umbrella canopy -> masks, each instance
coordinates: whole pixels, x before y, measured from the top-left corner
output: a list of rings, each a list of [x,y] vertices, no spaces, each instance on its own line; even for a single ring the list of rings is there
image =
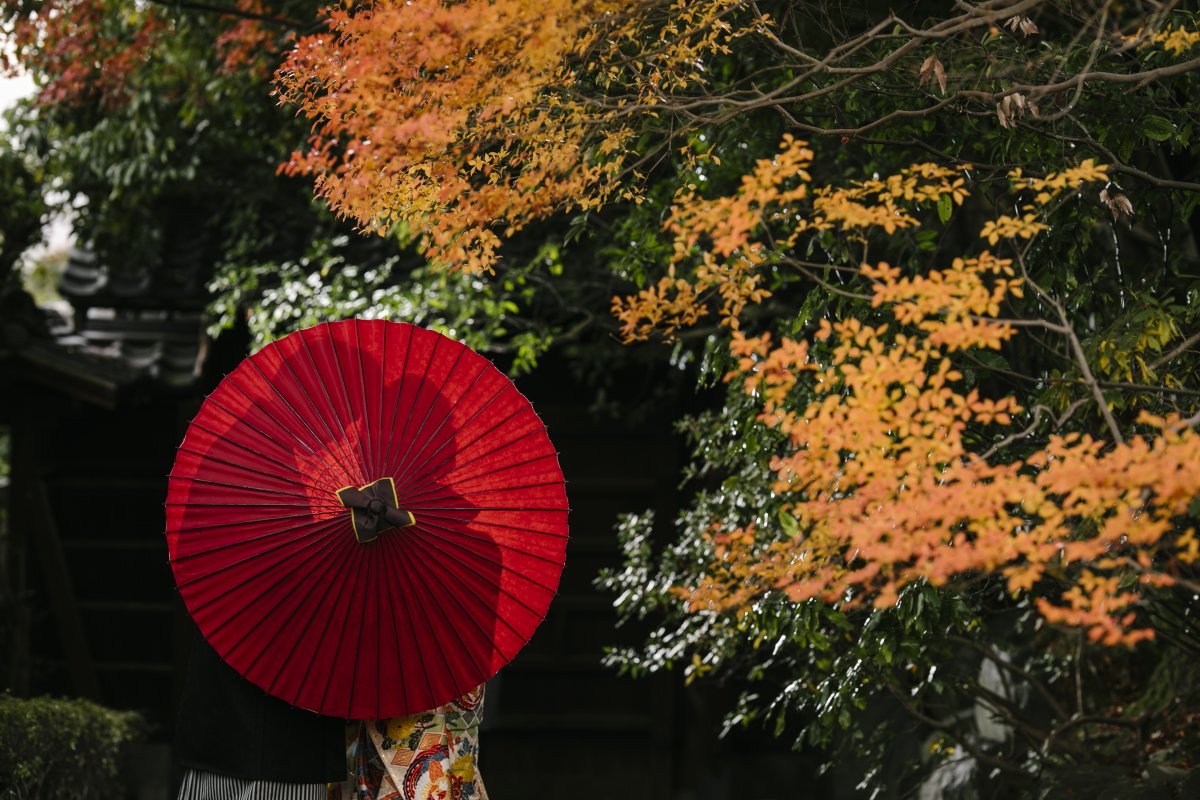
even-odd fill
[[[564,566],[568,505],[556,452],[529,401],[491,363],[459,342],[409,324],[350,319],[292,333],[243,361],[204,402],[179,448],[169,482],[166,531],[172,570],[187,608],[214,649],[241,675],[274,696],[321,714],[357,719],[378,719],[430,710],[468,692],[512,659],[544,617]]]

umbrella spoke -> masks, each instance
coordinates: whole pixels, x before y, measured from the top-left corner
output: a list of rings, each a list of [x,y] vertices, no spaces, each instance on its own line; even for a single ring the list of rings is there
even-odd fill
[[[564,507],[544,507],[522,506],[518,508],[506,507],[464,506],[458,507],[443,506],[435,509],[421,509],[421,518],[434,517],[432,518],[463,521],[457,517],[434,513],[436,511],[452,511],[477,512],[483,511],[494,512],[528,512],[551,513],[565,513],[569,510]],[[540,531],[536,529],[525,529],[484,520],[481,524],[496,525],[530,533],[558,538],[566,538],[564,533],[553,531]]]
[[[313,597],[318,597],[317,601],[312,603],[312,610],[304,624],[295,628],[296,633],[292,644],[280,663],[287,664],[296,662],[295,654],[301,643],[311,639],[303,635],[307,632],[312,630],[312,626],[317,622],[320,610],[319,596],[315,593],[305,595],[305,601]],[[342,550],[342,559],[337,565],[344,569],[329,569],[327,566],[323,574],[342,578],[343,583],[350,571],[343,568],[344,564],[352,556],[353,547]],[[273,693],[278,682],[283,675],[283,669],[278,669],[275,675],[271,675],[271,682],[266,688],[266,692]],[[333,618],[330,614],[325,614],[325,627],[328,627]],[[255,661],[268,651],[264,648]],[[319,638],[324,638],[324,626],[321,635],[317,640],[319,649]],[[314,654],[320,650],[314,650]],[[295,609],[299,610],[300,606]]]
[[[380,474],[387,475],[392,475],[391,460],[392,448],[397,439],[395,432],[397,413],[400,401],[403,396],[405,375],[409,374],[402,367],[399,371],[399,379],[394,400],[390,403],[392,412],[391,421],[388,427],[388,437],[383,459],[383,468]],[[413,329],[406,327],[401,329],[408,334],[405,341],[405,355],[398,363],[403,366],[408,364],[413,337]],[[384,400],[389,399],[385,395]]]
[[[304,398],[312,412],[319,421],[331,446],[337,449],[338,462],[347,476],[356,474],[352,467],[354,460],[346,445],[344,432],[340,430],[336,431],[331,427],[323,411],[314,400],[311,392],[305,385],[296,371],[290,359],[285,357],[283,361],[291,381],[300,396]],[[317,367],[306,346],[294,348],[297,353],[303,348],[308,355],[308,359],[314,371],[317,372]],[[326,391],[326,400],[325,409],[332,411],[332,405]],[[303,346],[305,341],[303,336],[298,336],[300,342]]]
[[[254,620],[234,643],[228,647],[223,656],[229,658],[258,628],[269,620],[271,624],[267,640],[260,643],[259,651],[247,665],[247,670],[253,670],[264,653],[268,652],[274,642],[282,632],[289,629],[289,623],[303,604],[303,600],[295,605],[281,622],[273,619],[275,612],[287,601],[294,597],[291,593],[277,591],[278,599],[268,608],[254,616]],[[336,540],[330,538],[321,542],[320,547],[301,562],[305,569],[299,583],[303,584],[316,573],[318,567],[327,563],[328,552],[337,546]],[[297,567],[286,570],[281,570],[278,579],[258,595],[258,599],[268,596],[270,592],[295,575]],[[244,618],[250,618],[249,614],[238,614]]]
[[[408,461],[410,452],[415,456],[422,451],[430,439],[421,439],[421,434],[430,416],[437,404],[437,400],[444,396],[446,386],[467,348],[460,346],[454,360],[451,364],[441,384],[437,389],[417,428],[408,440],[406,452],[400,456],[400,465]],[[450,417],[453,412],[449,409],[442,409],[441,423],[428,436],[434,436]],[[412,445],[418,441],[422,442],[415,452],[411,450]],[[441,339],[435,341],[435,351],[437,345]],[[482,370],[478,375],[483,375]]]
[[[281,452],[302,460],[312,466],[315,472],[322,477],[327,477],[328,467],[320,462],[315,460],[309,455],[297,450],[289,448],[281,441],[248,421],[241,415],[223,405],[215,392],[206,399],[206,405],[210,403],[234,421],[239,430],[251,430],[264,440],[277,447]],[[224,434],[225,438],[228,439],[228,434]]]
[[[195,615],[212,604],[228,595],[230,589],[240,589],[252,583],[264,573],[280,568],[282,564],[305,554],[310,548],[317,547],[317,554],[321,552],[321,545],[328,543],[319,538],[313,538],[309,542],[281,555],[276,562],[266,562],[261,570],[223,588],[221,593],[215,593],[205,600],[199,602],[190,609]],[[223,572],[215,571],[198,575],[187,581],[178,584],[177,588],[181,589],[218,578],[224,578]],[[253,562],[257,558],[280,554],[275,551],[269,551],[221,566],[223,571],[231,571],[232,567]],[[250,606],[268,593],[277,584],[269,584],[256,594],[249,594],[249,602],[239,603],[239,612]],[[283,570],[278,573],[277,583],[290,577],[291,570]],[[241,614],[232,614],[212,631],[218,630],[227,621],[237,618]]]
[[[480,480],[489,479],[494,480],[503,473],[509,470],[520,470],[538,462],[550,459],[554,461],[553,468],[558,468],[557,453],[553,452],[535,456],[471,476],[453,481],[440,481],[430,485],[422,492],[415,492],[410,488],[405,495],[405,501],[410,504],[424,502],[430,492],[446,489],[451,489],[457,496],[465,496],[470,493],[463,490],[464,486]],[[503,487],[507,489],[514,487]]]
[[[406,454],[411,446],[411,440],[408,433],[410,424],[428,376],[429,369],[437,352],[438,347],[443,337],[434,338],[433,347],[421,371],[421,376],[417,382],[416,390],[412,394],[412,399],[408,412],[405,416],[404,426],[397,440],[397,444],[403,444],[405,448],[398,458],[398,463],[403,463]],[[395,468],[389,460],[387,472],[390,474]]]
[[[514,603],[522,607],[531,614],[540,618],[544,615],[528,605],[524,600],[510,592],[488,574],[459,560],[452,560],[456,554],[448,551],[439,543],[438,537],[421,537],[426,544],[451,559],[451,563],[463,568],[480,579],[496,590],[497,595],[502,594]],[[496,614],[496,619],[502,622],[520,638],[524,641],[528,639],[527,635],[522,634],[510,625],[504,614]],[[525,576],[521,577],[552,594],[556,591],[552,588],[548,589]],[[495,562],[489,561],[474,554],[478,560],[482,560],[489,566],[496,566]],[[417,536],[425,530],[418,526],[414,532]]]
[[[510,570],[514,577],[553,595],[556,591],[556,585],[546,585],[525,572]],[[542,557],[492,541],[492,546],[523,556],[537,559],[549,564],[561,567],[562,562]],[[493,564],[486,557],[469,547],[461,547],[450,551],[464,556],[468,556],[487,565]],[[428,528],[420,528],[420,532],[431,534],[428,540],[432,546],[436,546],[440,550],[446,550],[446,537],[432,535],[434,531]],[[515,595],[511,595],[498,584],[494,584],[496,589],[507,594],[514,600],[525,605]],[[442,528],[441,530],[452,535],[454,531]]]
[[[451,449],[450,453],[439,463],[438,468],[454,457],[455,453],[461,452],[520,412],[519,408],[515,409],[506,417],[496,422],[469,442],[462,444],[455,438],[465,430],[499,398],[510,388],[511,384],[502,386],[465,421],[455,432],[455,436],[449,437],[431,453],[418,465],[405,465],[398,478],[398,482],[404,477],[412,473],[420,474],[428,472],[436,472],[437,467],[429,471],[426,465],[439,452],[452,443],[460,446]]]
[[[275,547],[287,546],[311,537],[327,528],[332,528],[342,523],[337,520],[330,520],[319,528],[314,528],[311,521],[306,524],[277,529],[260,535],[239,538],[235,541],[227,541],[207,549],[195,549],[195,545],[189,545],[188,551],[174,556],[172,560],[176,562],[185,562],[191,559],[214,553],[239,546],[263,541],[298,531],[303,531],[302,535],[294,538],[271,542]]]
[[[347,372],[341,361],[338,351],[336,338],[331,324],[325,322],[324,326],[329,334],[329,348],[334,360],[337,370],[337,377],[342,379],[333,381],[341,388],[341,393],[346,402],[346,407],[351,415],[351,419],[347,420],[344,427],[348,431],[353,430],[354,424],[353,412],[354,404],[350,398],[347,386]],[[359,452],[360,459],[358,463],[360,467],[360,475],[367,468],[368,459],[360,437],[355,435],[354,440]],[[368,482],[372,479],[368,477],[364,482]]]
[[[425,602],[410,602],[406,607],[415,619],[422,622],[428,635],[427,641],[429,647],[420,647],[414,655],[423,660],[432,658],[430,650],[441,663],[445,675],[453,675],[453,669],[444,651],[440,646],[435,626],[430,621],[429,606],[437,606],[432,601]],[[395,552],[404,569],[406,580],[399,580],[398,584],[415,592],[418,590],[417,581],[426,588],[421,565],[413,563],[405,547],[396,547]],[[430,679],[432,672],[427,668],[423,670],[432,699],[439,696]],[[430,597],[430,593],[426,591],[425,598]]]
[[[440,420],[436,426],[425,439],[418,439],[431,413],[437,404],[436,400],[445,395],[445,388],[467,348],[461,345],[441,384],[438,388],[417,429],[408,440],[405,452],[401,454],[396,467],[406,467],[401,470],[401,475],[406,474],[409,460],[409,453],[412,452],[413,459],[427,446],[452,416],[452,409],[443,409]],[[481,369],[472,379],[468,387],[468,391],[484,373]],[[418,440],[422,443],[415,451],[411,451],[412,444]],[[435,351],[437,343],[440,339],[435,342]]]
[[[431,504],[462,500],[469,497],[491,494],[500,494],[516,492],[521,490],[562,485],[553,481],[542,481],[527,484],[475,490],[471,491],[461,491],[453,490],[449,493],[423,498],[418,502],[408,502],[407,507],[412,511],[428,509],[443,509],[451,507]],[[453,487],[438,487],[442,489],[450,489]]]
[[[459,537],[473,541],[489,544],[493,546],[522,556],[539,560],[551,565],[561,566],[563,559],[550,557],[534,552],[521,549],[510,544],[500,542],[488,536],[473,533],[469,527],[457,528],[430,523],[426,521],[422,525],[412,526],[428,532],[439,531],[447,535],[445,538]],[[556,587],[548,586],[541,587],[553,592]],[[520,577],[527,580],[533,580],[522,574]],[[469,548],[466,552],[470,553]]]
[[[438,582],[447,600],[455,605],[475,628],[488,645],[488,649],[498,648],[498,644],[480,623],[478,616],[463,605],[454,592],[447,589],[444,582]],[[489,603],[472,588],[469,583],[459,581],[455,587],[473,597],[485,611],[486,618],[501,622],[512,630],[504,616],[496,613],[496,603]],[[450,624],[450,629],[455,635],[475,667],[476,674],[480,675],[479,682],[484,681],[490,672],[485,664],[480,664],[475,657],[475,652],[458,633],[458,626]],[[448,576],[461,575],[455,568],[457,564],[455,558],[440,559],[426,550],[422,555],[437,562]],[[438,607],[445,614],[444,608],[439,602]],[[504,654],[506,661],[510,661],[512,657]],[[513,631],[519,639],[521,634]]]
[[[253,468],[241,463],[220,458],[209,453],[204,453],[188,448],[185,443],[179,447],[177,451],[237,470],[254,474],[266,479],[294,486],[309,488],[317,492],[322,491],[323,487],[318,486],[308,481],[306,476],[301,472],[293,468],[289,470],[295,478],[282,478],[279,474]],[[246,448],[250,452],[260,457],[262,455]],[[198,480],[193,477],[187,480]]]
[[[243,527],[250,523],[256,524],[261,523],[301,519],[312,521],[311,509],[306,509],[306,513],[300,514],[281,515],[254,519],[242,519],[217,522],[207,522],[198,526],[177,526],[171,529],[169,533],[184,534],[196,534],[206,532],[213,529],[221,529]],[[181,506],[187,508],[196,505],[191,503],[178,503],[168,500],[164,505],[168,507]],[[221,508],[226,507],[225,504],[205,504],[204,507]]]
[[[495,455],[510,447],[527,439],[545,433],[544,429],[539,426],[527,430],[512,439],[497,444],[493,447],[480,453],[472,453],[470,457],[457,466],[443,472],[441,468],[456,456],[461,457],[476,442],[471,442],[444,459],[436,466],[422,473],[425,478],[418,483],[409,483],[406,487],[406,492],[411,495],[430,485],[447,482],[446,478],[462,470],[479,465],[484,458]]]
[[[445,622],[446,626],[474,669],[464,676],[461,685],[476,685],[486,679],[489,673],[486,665],[480,664],[476,652],[467,642],[463,635],[462,626],[459,620],[451,620],[447,613],[448,604],[455,601],[454,595],[443,578],[447,571],[443,563],[441,569],[435,571],[431,570],[427,573],[432,578],[425,584],[433,586],[440,600],[434,606]],[[479,629],[490,650],[494,643],[491,637]],[[424,552],[426,558],[431,554]],[[466,617],[471,620],[469,612]]]
[[[347,475],[353,475],[355,484],[367,483],[367,479],[362,470],[362,465],[356,462],[345,440],[351,425],[341,419],[337,406],[329,392],[325,380],[316,380],[318,385],[325,399],[325,407],[333,417],[333,425],[330,430],[333,440],[340,443],[342,451],[341,455],[345,460],[341,463]],[[300,331],[297,338],[315,374],[319,376],[321,372],[304,331]],[[336,382],[340,376],[330,376]]]
[[[308,493],[289,492],[273,488],[239,484],[232,484],[227,482],[200,478],[190,478],[189,481],[194,484],[200,484],[208,486],[216,486],[241,491],[254,492],[279,497],[292,497],[304,500],[303,507],[312,507],[314,498]],[[337,503],[328,503],[321,501],[321,507],[328,507],[332,509],[341,508]]]

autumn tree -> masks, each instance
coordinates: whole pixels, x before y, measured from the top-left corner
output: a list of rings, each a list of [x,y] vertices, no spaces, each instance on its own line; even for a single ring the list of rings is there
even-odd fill
[[[610,304],[623,338],[674,341],[678,364],[697,357],[701,384],[726,388],[720,408],[680,423],[697,448],[689,475],[695,496],[665,548],[647,515],[630,516],[622,530],[627,566],[604,577],[626,615],[664,620],[642,649],[613,652],[612,662],[636,672],[682,663],[688,676],[751,677],[735,717],[770,717],[804,741],[881,749],[900,729],[920,731],[910,766],[968,759],[982,793],[1042,793],[1093,777],[1129,787],[1197,764],[1195,651],[1197,440],[1194,274],[1197,246],[1194,94],[1200,50],[1195,14],[1176,3],[1074,4],[1036,0],[917,5],[900,15],[877,3],[558,2],[377,3],[332,10],[328,30],[300,40],[276,76],[282,98],[313,120],[313,136],[286,169],[314,177],[317,194],[368,230],[406,229],[435,266],[474,273],[503,268],[506,247],[542,221],[561,219],[630,286]],[[906,779],[878,768],[865,781],[900,792]]]

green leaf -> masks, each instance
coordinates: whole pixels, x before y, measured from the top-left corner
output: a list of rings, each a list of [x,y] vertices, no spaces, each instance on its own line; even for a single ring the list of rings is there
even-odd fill
[[[939,220],[945,224],[950,218],[952,211],[952,201],[950,196],[944,194],[939,197],[937,204],[937,212]]]
[[[1175,125],[1165,118],[1155,115],[1149,115],[1143,121],[1143,133],[1149,138],[1158,141],[1165,141],[1171,138],[1176,132]]]
[[[797,537],[799,533],[799,527],[796,518],[790,513],[784,509],[780,509],[778,516],[781,526],[784,532],[788,538],[793,539]]]

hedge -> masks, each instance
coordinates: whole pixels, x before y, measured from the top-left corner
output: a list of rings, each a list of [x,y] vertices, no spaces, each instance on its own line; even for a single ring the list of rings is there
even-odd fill
[[[0,800],[56,800],[69,798],[83,800],[119,800],[130,793],[122,781],[121,771],[133,745],[145,738],[146,722],[135,712],[110,710],[85,700],[45,698],[22,699],[0,694]]]

